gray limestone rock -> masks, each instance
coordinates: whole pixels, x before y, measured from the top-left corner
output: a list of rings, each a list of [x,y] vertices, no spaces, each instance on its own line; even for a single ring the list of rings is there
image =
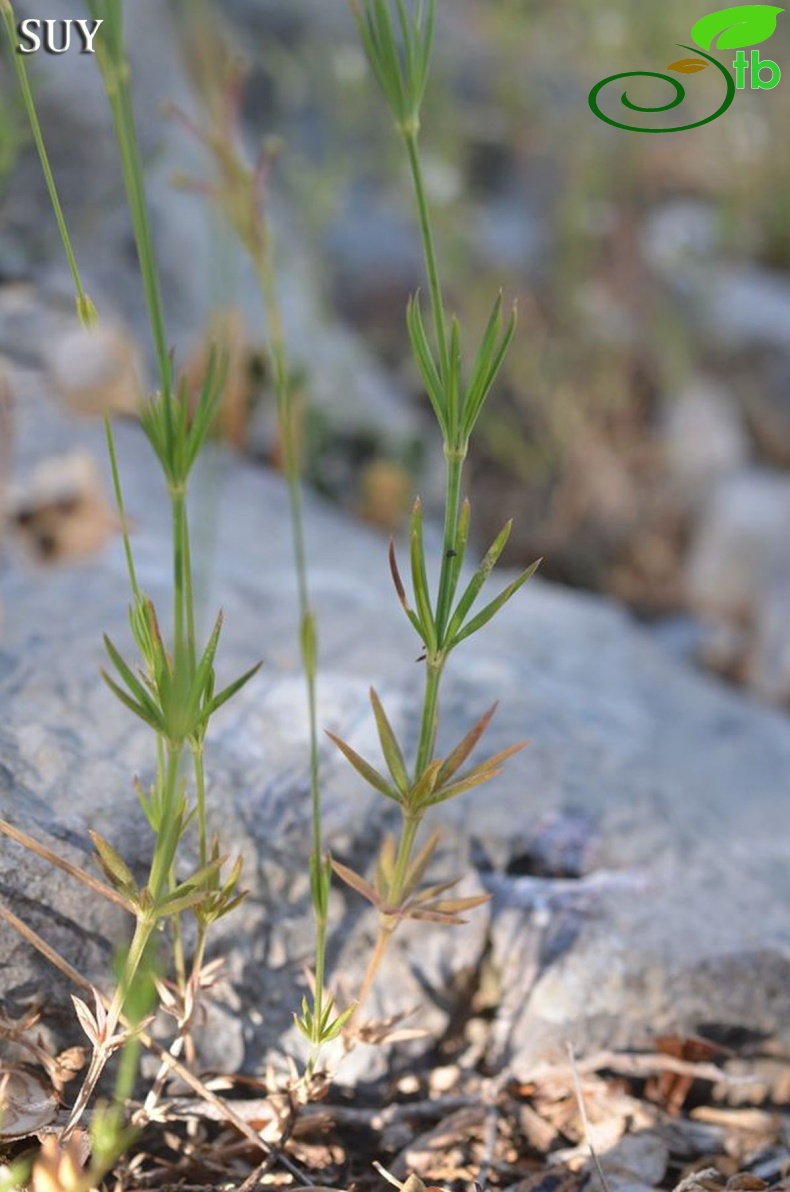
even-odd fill
[[[740,675],[760,695],[777,703],[790,703],[790,632],[786,613],[790,599],[790,549],[786,532],[790,516],[790,480],[784,473],[766,468],[748,467],[733,472],[714,489],[695,531],[686,566],[686,585],[691,608],[712,622],[712,636],[707,653],[712,660],[724,653],[722,670]],[[731,644],[729,651],[718,648],[729,637]]]
[[[578,1049],[644,1043],[657,1032],[716,1022],[786,1033],[790,1009],[789,722],[669,658],[611,604],[535,582],[449,663],[440,746],[452,744],[495,699],[502,701],[486,746],[492,751],[528,736],[532,743],[491,785],[447,805],[435,816],[444,833],[436,874],[466,870],[469,890],[488,889],[493,900],[460,929],[410,925],[397,939],[368,1011],[384,1015],[419,1009],[406,1023],[440,1034],[458,1016],[482,965],[501,982],[501,1001],[490,1044],[490,1059],[522,1072],[570,1039]],[[224,955],[239,1009],[217,1018],[230,1033],[226,1054],[255,1066],[265,1054],[297,1046],[290,1022],[312,946],[305,859],[309,850],[307,746],[285,494],[280,480],[217,456],[198,479],[195,495],[195,547],[206,619],[220,603],[227,617],[218,663],[220,682],[264,656],[264,670],[218,717],[208,752],[211,816],[228,852],[243,851],[251,897],[216,932],[212,951]],[[148,847],[147,830],[129,783],[152,774],[151,743],[99,680],[102,630],[127,647],[127,591],[121,545],[117,544],[87,567],[36,573],[10,566],[4,572],[5,635],[0,647],[0,805],[2,815],[74,858],[85,860],[88,825],[109,837],[141,873]],[[373,682],[405,739],[415,740],[422,676],[416,641],[391,589],[384,540],[312,500],[307,506],[312,583],[320,633],[319,721],[375,761],[378,747],[366,692]],[[100,980],[123,923],[72,882],[0,838],[0,896],[92,979]],[[135,427],[119,426],[118,443],[141,583],[166,608],[169,573],[166,512],[149,451]],[[337,858],[365,870],[392,818],[327,741],[321,751],[328,842]],[[339,987],[353,995],[374,929],[374,918],[357,896],[338,885],[333,892],[330,961]],[[65,1001],[65,984],[3,924],[0,928],[0,996],[12,1005],[40,995],[51,1013]],[[340,1065],[340,1079],[352,1081],[380,1072],[386,1055],[366,1046]],[[41,435],[64,447],[77,433],[53,414]],[[102,456],[101,431],[82,426],[78,438]]]

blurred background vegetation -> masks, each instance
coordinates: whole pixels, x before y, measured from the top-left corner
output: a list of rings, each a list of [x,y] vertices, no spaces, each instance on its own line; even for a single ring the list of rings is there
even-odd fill
[[[725,117],[701,129],[660,137],[625,133],[596,122],[586,105],[587,92],[598,79],[619,70],[663,70],[706,9],[673,0],[656,7],[590,0],[454,0],[441,10],[436,65],[424,133],[432,195],[453,302],[464,324],[479,325],[497,287],[518,299],[521,327],[496,401],[491,404],[472,463],[488,521],[483,538],[506,512],[516,514],[519,560],[545,554],[544,574],[575,585],[613,591],[650,613],[683,603],[676,578],[685,522],[663,467],[667,407],[698,373],[751,389],[775,383],[763,375],[781,352],[757,336],[737,358],[720,339],[739,312],[722,311],[722,329],[704,302],[708,266],[765,268],[766,302],[773,271],[790,265],[787,177],[790,155],[782,130],[790,113],[790,85],[768,92],[743,91]],[[339,18],[311,30],[311,6],[271,6],[266,41],[252,58],[246,109],[251,127],[286,139],[280,175],[314,240],[327,301],[367,337],[416,403],[421,400],[408,359],[403,313],[406,296],[423,281],[407,179],[348,22]],[[718,105],[717,78],[687,80],[689,108],[699,116]],[[753,424],[754,458],[784,464],[787,447]],[[780,25],[769,51],[780,60],[789,41]],[[646,83],[644,102],[661,102],[669,89]],[[747,394],[740,397],[747,423],[758,421]]]
[[[507,516],[516,518],[509,562],[522,565],[542,555],[544,577],[619,598],[639,617],[659,625],[667,643],[780,702],[790,701],[789,550],[783,528],[790,505],[790,146],[790,17],[760,51],[781,64],[787,75],[773,91],[743,90],[724,117],[700,129],[660,136],[623,132],[594,119],[586,102],[592,84],[617,71],[665,70],[711,4],[685,0],[638,6],[627,0],[440,0],[436,61],[425,109],[424,141],[428,181],[451,303],[464,325],[480,328],[498,288],[519,303],[517,339],[472,451],[477,544],[488,542]],[[424,282],[408,176],[364,61],[345,0],[172,0],[193,81],[206,96],[212,92],[218,16],[248,68],[242,111],[251,153],[265,136],[283,141],[274,176],[274,221],[282,212],[307,259],[325,311],[363,337],[419,429],[394,443],[361,406],[355,425],[338,427],[310,394],[325,365],[298,351],[307,473],[319,491],[387,528],[397,528],[415,488],[429,492],[439,461],[419,427],[431,425],[407,346],[405,299]],[[0,183],[25,151],[25,134],[6,76],[0,108]],[[688,77],[683,119],[702,117],[719,106],[721,82],[712,72]],[[251,429],[267,403],[266,360],[248,330],[250,393],[242,402]],[[236,426],[234,444],[276,463],[277,447]],[[632,94],[647,104],[667,101],[667,84],[642,82]]]

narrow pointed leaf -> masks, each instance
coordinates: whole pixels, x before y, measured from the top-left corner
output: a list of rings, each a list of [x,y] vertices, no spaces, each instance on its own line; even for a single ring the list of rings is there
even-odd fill
[[[332,863],[333,870],[341,880],[359,893],[375,907],[380,906],[380,900],[378,895],[371,884],[348,867],[333,858]]]
[[[421,105],[427,82],[432,55],[435,32],[436,5],[435,0],[427,0],[427,15],[422,29],[421,48],[421,67],[420,76],[417,82],[418,90],[417,100]],[[420,5],[420,19],[422,16],[422,5]]]
[[[444,913],[456,914],[465,912],[485,904],[491,901],[491,895],[487,893],[482,894],[452,899],[442,899],[439,905],[439,909]]]
[[[393,538],[390,538],[389,559],[391,573],[398,597],[402,607],[421,640],[425,641],[425,633],[419,619],[410,606],[407,598],[406,593],[397,563]]]
[[[513,523],[511,518],[505,525],[489,549],[473,576],[459,601],[455,611],[450,621],[445,638],[446,642],[452,642],[462,625],[483,586],[493,570],[504,549],[510,535]]]
[[[408,905],[418,905],[427,904],[435,900],[442,894],[456,886],[460,880],[460,877],[455,877],[442,882],[433,884],[421,890],[409,900]]]
[[[181,894],[175,893],[161,900],[154,909],[155,918],[160,919],[180,913],[205,901],[207,897],[206,891],[201,889],[195,890],[194,889]]]
[[[542,560],[538,560],[519,576],[496,598],[479,613],[469,621],[453,640],[453,647],[482,628],[524,585],[535,573]]]
[[[339,737],[327,730],[327,735],[344,755],[349,762],[365,781],[371,786],[387,797],[400,802],[399,796],[388,781],[372,766],[364,759],[349,745]]]
[[[517,322],[516,308],[514,308],[499,344],[488,363],[488,367],[468,394],[464,412],[463,432],[466,439],[470,437],[480,413],[497,377],[506,356],[515,333]]]
[[[175,888],[174,893],[183,892],[188,888],[213,889],[219,889],[218,876],[222,866],[228,861],[228,855],[215,857],[197,870]]]
[[[374,0],[372,12],[372,40],[375,55],[372,64],[396,122],[399,123],[403,120],[406,110],[403,81],[401,73],[401,66],[394,29],[387,6],[379,0]]]
[[[321,1042],[327,1043],[332,1041],[338,1037],[352,1016],[356,1009],[356,1002],[337,1016],[325,1029],[322,1033]]]
[[[190,690],[188,714],[189,721],[193,721],[197,713],[213,668],[224,619],[222,610],[217,615],[213,628],[194,674]]]
[[[238,678],[225,687],[220,693],[213,698],[207,710],[206,715],[201,719],[204,721],[213,714],[249,682],[260,669],[263,664],[262,662],[258,662]]]
[[[486,731],[498,707],[498,700],[490,708],[467,733],[461,741],[446,759],[439,773],[437,785],[442,787],[461,767]]]
[[[400,26],[402,42],[405,73],[405,92],[408,97],[412,98],[416,72],[418,44],[418,30],[411,24],[404,0],[396,0],[396,9]]]
[[[394,917],[447,925],[463,925],[467,923],[467,920],[438,910],[432,910],[415,907],[405,909],[397,913]]]
[[[189,433],[186,466],[187,473],[191,472],[195,462],[204,444],[218,409],[222,392],[227,380],[229,365],[229,355],[227,347],[219,348],[215,343],[210,350],[205,379]]]
[[[100,1046],[101,1040],[99,1029],[94,1016],[91,1010],[83,1000],[75,995],[71,995],[71,999],[74,1006],[77,1017],[83,1030],[94,1048]]]
[[[120,676],[126,684],[132,696],[150,712],[156,712],[157,710],[146,687],[125,661],[108,636],[104,634],[104,644],[109,656]]]
[[[410,783],[403,755],[394,732],[379,698],[375,690],[370,688],[370,698],[376,721],[379,738],[384,756],[390,773],[395,783],[403,796],[407,793]]]
[[[126,893],[136,892],[137,885],[131,871],[117,851],[102,837],[97,833],[89,829],[89,835],[96,849],[103,872],[114,885]]]
[[[455,440],[461,423],[461,361],[460,328],[458,320],[455,316],[452,320],[450,336],[450,349],[447,406],[448,406],[448,421],[450,429],[450,437]]]
[[[475,404],[484,385],[484,381],[494,357],[496,345],[501,333],[503,296],[501,289],[496,299],[475,360],[469,382],[467,393],[466,404]]]
[[[143,705],[137,702],[124,690],[118,685],[103,668],[100,672],[103,679],[119,700],[138,717],[160,734],[164,734],[165,726],[163,721],[157,710],[150,711]]]
[[[236,894],[228,901],[224,901],[210,912],[210,921],[215,922],[229,914],[239,906],[249,895],[250,891],[246,889]]]
[[[404,882],[404,888],[408,893],[415,888],[422,879],[430,863],[440,839],[440,835],[438,831],[431,834],[416,856],[412,860],[407,872],[406,878]]]
[[[525,741],[509,747],[468,771],[451,784],[436,789],[430,801],[431,806],[447,801],[460,795],[497,777],[501,772],[501,766],[507,759],[524,749],[529,742]]]
[[[430,594],[425,563],[422,520],[422,506],[419,497],[415,502],[412,515],[410,537],[412,578],[415,600],[419,614],[420,622],[424,630],[423,640],[429,652],[434,653],[437,646],[436,628],[430,601]]]
[[[449,430],[445,412],[445,397],[438,369],[433,357],[425,329],[421,309],[419,293],[410,299],[407,308],[407,325],[413,352],[428,396],[443,435],[448,438]]]
[[[412,788],[405,803],[412,811],[419,811],[430,798],[433,793],[442,763],[442,759],[436,759],[428,765]]]

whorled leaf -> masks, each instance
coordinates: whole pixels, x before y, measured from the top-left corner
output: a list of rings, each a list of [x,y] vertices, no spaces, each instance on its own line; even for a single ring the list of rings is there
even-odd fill
[[[93,830],[89,830],[89,834],[97,852],[97,859],[101,870],[115,888],[128,897],[133,898],[137,893],[137,884],[131,871],[117,851],[101,836]]]
[[[343,882],[355,890],[375,907],[380,908],[381,904],[381,899],[378,893],[370,883],[349,867],[344,865],[333,858],[331,863],[334,871]]]
[[[440,840],[440,832],[434,831],[411,862],[408,868],[403,888],[407,896],[414,890],[422,879],[426,871]]]
[[[472,727],[445,760],[439,772],[437,783],[441,786],[450,780],[467,758],[486,731],[498,707],[498,700],[488,710]]]
[[[382,750],[389,771],[400,793],[405,796],[408,791],[410,783],[403,754],[391,725],[376,691],[371,686],[370,697]]]
[[[445,802],[489,781],[498,776],[501,771],[502,764],[509,758],[522,750],[528,742],[523,741],[500,751],[500,752],[466,772],[453,782],[435,789],[424,805],[426,807]]]
[[[348,744],[332,732],[326,730],[327,735],[342,753],[353,767],[368,784],[387,797],[400,802],[399,794],[383,776]]]
[[[391,537],[389,547],[389,561],[392,578],[399,600],[403,609],[421,640],[425,643],[425,632],[419,619],[409,604],[401,575],[398,567],[395,549],[394,541]]]
[[[453,638],[451,645],[455,646],[476,632],[489,622],[493,617],[528,581],[536,572],[542,560],[538,560],[526,569],[493,600],[469,621],[464,626]]]
[[[423,533],[423,514],[421,501],[418,497],[414,503],[412,514],[410,532],[410,551],[413,589],[421,626],[424,632],[423,640],[429,653],[434,653],[437,648],[437,630],[432,609],[425,557]]]

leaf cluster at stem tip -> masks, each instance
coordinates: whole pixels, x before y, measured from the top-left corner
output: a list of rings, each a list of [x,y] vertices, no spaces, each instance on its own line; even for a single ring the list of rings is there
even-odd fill
[[[386,797],[398,803],[407,818],[420,821],[430,807],[445,802],[489,781],[498,775],[504,762],[524,747],[525,742],[510,746],[464,772],[459,771],[487,729],[496,710],[496,703],[476,722],[446,758],[434,759],[412,779],[409,775],[401,748],[377,693],[371,688],[370,695],[380,743],[389,774],[385,776],[357,753],[349,744],[331,732],[327,734],[353,767],[368,784]]]
[[[501,292],[497,297],[468,379],[464,378],[462,370],[460,324],[454,316],[451,322],[447,351],[444,356],[446,364],[436,360],[430,346],[422,316],[419,292],[409,302],[407,310],[407,325],[413,352],[427,393],[441,430],[447,452],[465,456],[473,430],[506,356],[515,333],[517,314],[515,303],[506,324],[503,317],[503,300]]]
[[[183,378],[177,395],[160,394],[145,405],[140,417],[141,424],[161,466],[171,493],[183,493],[193,467],[208,437],[227,378],[228,366],[227,353],[213,347],[210,353],[204,382],[198,399],[193,409],[190,403],[187,380]]]
[[[418,498],[413,507],[410,534],[411,577],[416,608],[409,603],[397,562],[394,543],[390,543],[390,565],[393,581],[402,607],[425,647],[429,661],[441,666],[452,649],[483,627],[535,573],[540,564],[538,560],[523,571],[492,600],[474,615],[470,616],[477,598],[503,552],[512,528],[512,521],[508,521],[493,542],[453,608],[452,602],[457,591],[469,537],[470,507],[468,500],[464,500],[460,511],[454,547],[448,570],[450,602],[446,613],[434,612],[428,581],[424,547],[422,505]]]
[[[420,126],[420,111],[428,77],[435,27],[435,0],[415,0],[413,15],[409,14],[405,0],[395,0],[395,9],[401,40],[400,45],[387,0],[349,0],[364,48],[399,132],[405,136],[416,136]]]
[[[215,695],[214,662],[223,622],[222,613],[218,615],[202,656],[193,669],[185,656],[179,657],[176,664],[165,649],[153,602],[142,595],[129,611],[132,631],[146,665],[146,670],[134,672],[107,635],[104,639],[106,650],[121,683],[103,671],[103,677],[119,700],[159,734],[173,748],[180,748],[187,742],[198,747],[201,743],[210,717],[254,676],[259,668],[258,663]]]

